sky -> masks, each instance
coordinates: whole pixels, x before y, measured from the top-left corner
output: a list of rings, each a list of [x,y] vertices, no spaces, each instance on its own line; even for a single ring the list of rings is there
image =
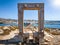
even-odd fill
[[[18,5],[17,5],[18,3],[44,3],[44,20],[60,20],[60,0],[0,0],[0,18],[7,18],[7,19],[18,19]],[[25,16],[24,17],[26,18],[27,17],[27,15],[30,15],[30,16],[28,16],[30,19],[31,15],[33,15],[34,12],[35,17],[36,17],[36,15],[38,15],[37,13],[38,13],[36,9],[35,11],[28,11],[28,10],[25,10],[24,13]],[[26,15],[26,14],[28,14]],[[30,13],[30,14],[29,14]],[[35,19],[35,18],[34,18]],[[37,18],[36,18],[37,19]]]
[[[24,20],[38,20],[38,10],[24,10]]]

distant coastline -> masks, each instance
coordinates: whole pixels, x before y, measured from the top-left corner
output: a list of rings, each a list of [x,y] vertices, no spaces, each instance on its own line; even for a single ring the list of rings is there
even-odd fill
[[[15,19],[8,19],[0,18],[0,26],[9,26],[13,25],[14,26],[18,26],[18,21]],[[50,21],[52,20],[48,21],[50,20],[45,20],[44,23],[44,28],[59,28],[60,30],[60,21]],[[33,23],[38,24],[38,21],[36,20],[24,20],[24,23]],[[36,24],[35,26],[37,26]]]
[[[10,19],[0,18],[0,24],[7,24],[15,22],[17,23],[17,20],[13,19]]]
[[[14,19],[10,19],[0,18],[0,24],[5,23],[3,24],[7,23],[5,24],[10,23],[16,22],[17,24],[18,20]],[[50,20],[44,20],[44,23],[47,24],[56,24],[56,23],[60,24],[59,22],[60,22],[60,21],[55,21],[53,20],[54,21]],[[28,22],[26,23],[30,22],[34,22],[38,23],[38,20],[24,20],[24,22]]]

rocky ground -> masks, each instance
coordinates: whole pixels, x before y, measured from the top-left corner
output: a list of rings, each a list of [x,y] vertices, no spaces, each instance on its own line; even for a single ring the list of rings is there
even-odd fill
[[[16,35],[18,35],[19,31],[17,26],[0,26],[0,40],[4,40],[12,38]]]
[[[45,42],[50,45],[60,45],[60,30],[58,29],[48,29],[48,28],[44,30],[44,36],[45,34],[44,38]]]
[[[44,43],[51,45],[60,45],[60,29],[53,29],[45,28],[44,31]],[[19,31],[17,26],[0,26],[0,40],[4,40],[12,38],[16,35],[18,35]],[[25,30],[25,32],[30,32],[26,30]],[[33,32],[36,32],[36,30],[33,30]],[[31,33],[31,30],[30,31]]]

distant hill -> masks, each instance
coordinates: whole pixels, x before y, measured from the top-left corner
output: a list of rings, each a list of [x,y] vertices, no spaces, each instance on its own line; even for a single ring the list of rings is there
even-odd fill
[[[15,19],[10,19],[0,18],[0,24],[5,23],[5,24],[14,23],[15,21],[15,23],[19,22]],[[46,20],[45,19],[44,24],[59,24],[60,26],[60,21],[50,21],[52,20],[48,21],[50,20]],[[38,23],[38,20],[24,20],[25,23],[32,23],[33,22]]]
[[[10,19],[0,18],[0,23],[9,23],[16,22],[18,21],[14,19]]]

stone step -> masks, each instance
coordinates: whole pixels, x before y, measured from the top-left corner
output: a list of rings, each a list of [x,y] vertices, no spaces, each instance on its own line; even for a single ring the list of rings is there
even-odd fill
[[[41,43],[41,45],[49,45],[48,42],[43,42],[45,43]]]
[[[47,44],[40,44],[43,45],[49,45]]]

